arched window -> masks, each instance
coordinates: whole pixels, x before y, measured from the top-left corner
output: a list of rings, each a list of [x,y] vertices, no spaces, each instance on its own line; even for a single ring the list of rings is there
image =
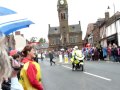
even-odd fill
[[[64,38],[64,43],[66,43],[66,38]]]
[[[66,14],[65,13],[61,13],[61,20],[66,19]]]
[[[62,12],[61,15],[61,20],[64,19],[64,16]]]
[[[63,15],[64,13],[64,20],[66,16],[64,12]]]

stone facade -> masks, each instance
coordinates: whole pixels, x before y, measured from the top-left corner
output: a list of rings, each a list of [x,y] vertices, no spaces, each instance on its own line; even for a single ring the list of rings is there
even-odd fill
[[[100,18],[100,20],[99,18],[95,24],[94,23],[94,28],[92,32],[93,34],[93,46],[95,46],[95,47],[99,45],[100,43],[100,28],[102,25],[104,21],[104,18]]]
[[[5,43],[8,48],[8,51],[16,49],[15,48],[15,43],[16,45],[15,41],[14,36],[12,33],[11,35],[7,35],[5,38]]]
[[[118,30],[120,27],[120,22],[119,24],[120,18],[120,12],[116,12],[112,17],[109,17],[109,12],[105,12],[105,18],[98,19],[94,24],[94,28],[93,30],[89,31],[91,30],[87,30],[87,32],[90,31],[89,33],[88,35],[86,32],[86,36],[85,39],[86,43],[90,43],[87,41],[91,34],[93,35],[93,43],[92,43],[95,47],[99,44],[104,47],[106,47],[110,44],[113,44],[114,43],[118,45],[119,46],[118,42],[119,44],[118,38],[119,40],[118,33],[119,30]]]
[[[72,25],[68,25],[68,5],[66,0],[58,0],[57,8],[59,20],[59,26],[53,27],[52,28],[49,23],[49,27],[48,37],[49,41],[49,49],[52,50],[60,50],[62,48],[66,49],[71,48],[72,48],[77,45],[79,48],[82,48],[82,34],[80,20],[78,24]]]
[[[93,44],[93,36],[92,32],[94,28],[94,23],[89,23],[87,27],[87,30],[86,35],[84,39],[84,45],[85,47],[87,43],[92,44]]]

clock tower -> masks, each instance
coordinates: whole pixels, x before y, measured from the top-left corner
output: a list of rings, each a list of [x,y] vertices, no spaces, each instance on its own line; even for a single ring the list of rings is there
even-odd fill
[[[70,25],[68,23],[69,19],[68,21],[68,5],[67,0],[57,0],[57,8],[58,14],[59,26],[51,27],[50,23],[48,26],[48,32],[49,46],[49,50],[55,50],[55,51],[63,49],[63,50],[67,50],[74,47],[74,46],[78,46],[79,48],[80,49],[81,49],[83,45],[82,40],[82,33],[80,21],[79,22],[78,24],[74,24]]]
[[[68,5],[66,0],[58,0],[57,8],[59,21],[60,33],[60,39],[61,45],[63,48],[67,47],[67,46],[69,43],[69,32],[68,19]]]

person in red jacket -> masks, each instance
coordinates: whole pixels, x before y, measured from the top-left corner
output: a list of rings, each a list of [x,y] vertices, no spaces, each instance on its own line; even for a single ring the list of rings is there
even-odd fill
[[[19,80],[22,85],[23,85],[24,89],[25,90],[43,90],[43,87],[41,82],[41,78],[40,65],[33,60],[33,59],[35,56],[34,52],[35,54],[35,52],[33,48],[34,47],[27,45],[29,46],[25,46],[22,52],[22,53],[24,57],[22,61],[22,63],[24,63],[22,70],[21,68],[20,76],[20,80]]]

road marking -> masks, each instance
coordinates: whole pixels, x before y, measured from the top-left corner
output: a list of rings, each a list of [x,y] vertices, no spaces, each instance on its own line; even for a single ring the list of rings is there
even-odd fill
[[[73,68],[63,65],[62,66],[69,69],[71,69]]]
[[[107,78],[97,75],[91,73],[85,72],[83,72],[83,73],[96,77],[109,81],[111,81],[111,79]]]
[[[99,78],[109,81],[113,81],[111,79],[104,77],[94,74],[87,72],[82,72],[84,73],[88,75],[89,75]],[[71,69],[73,68],[63,65],[62,66],[69,69]]]

